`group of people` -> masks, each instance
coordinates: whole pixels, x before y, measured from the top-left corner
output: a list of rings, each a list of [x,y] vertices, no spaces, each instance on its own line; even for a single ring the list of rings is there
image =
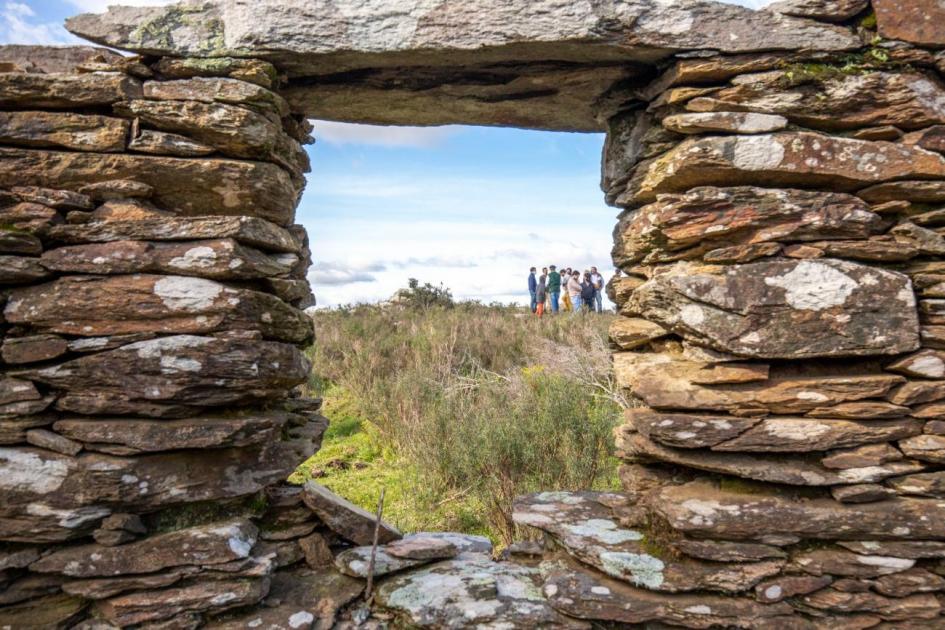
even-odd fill
[[[535,267],[530,268],[528,279],[528,286],[530,297],[531,311],[542,318],[548,304],[552,313],[558,313],[560,309],[574,313],[587,312],[601,313],[604,287],[604,280],[595,266],[584,272],[569,267],[558,272],[554,264],[542,269],[541,275],[536,277],[537,271]]]

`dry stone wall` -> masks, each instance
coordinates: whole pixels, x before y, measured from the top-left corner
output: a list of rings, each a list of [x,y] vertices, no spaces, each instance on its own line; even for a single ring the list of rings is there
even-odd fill
[[[168,7],[122,8],[69,21],[77,34],[142,55],[133,58],[96,48],[0,47],[0,360],[0,628],[121,628],[539,627],[838,628],[941,628],[945,598],[945,20],[939,0],[783,0],[764,13],[700,0],[569,3],[332,2],[196,0]],[[607,130],[601,182],[608,201],[621,208],[613,255],[622,273],[608,286],[622,316],[611,330],[617,379],[639,402],[616,433],[624,492],[542,492],[517,499],[514,520],[543,539],[515,544],[496,562],[488,540],[448,533],[407,535],[380,524],[373,607],[361,605],[375,530],[374,517],[315,484],[291,487],[284,480],[318,446],[327,422],[300,392],[310,367],[302,350],[313,338],[307,235],[292,221],[307,169],[308,115],[368,122],[513,124],[555,129]]]
[[[319,401],[299,396],[311,366],[301,350],[313,340],[313,320],[302,310],[315,304],[305,275],[311,261],[305,231],[292,220],[308,166],[302,144],[309,141],[307,122],[291,113],[277,91],[279,76],[273,65],[259,60],[126,58],[99,48],[0,47],[0,280],[3,302],[0,396],[0,628],[194,628],[215,617],[217,627],[308,627],[330,625],[336,610],[362,593],[364,583],[332,569],[332,547],[361,537],[351,521],[371,518],[314,486],[319,502],[284,481],[294,468],[317,449],[327,422],[319,413]],[[267,595],[283,605],[219,615],[260,603]]]
[[[648,104],[611,119],[602,181],[608,199],[624,209],[615,232],[614,261],[623,272],[609,287],[623,317],[613,325],[616,377],[640,402],[616,433],[626,495],[617,499],[599,496],[533,497],[521,499],[519,521],[543,529],[576,557],[599,571],[561,571],[545,587],[557,609],[581,617],[631,623],[658,621],[690,627],[943,627],[945,537],[943,504],[945,343],[942,326],[945,148],[939,141],[945,119],[941,29],[932,43],[924,22],[908,22],[903,4],[935,14],[937,4],[875,1],[879,37],[866,3],[786,2],[774,7],[820,20],[858,24],[867,45],[853,54],[781,54],[680,58],[645,92]],[[543,514],[600,511],[609,531],[577,539],[573,525],[586,514],[546,523]],[[618,522],[639,536],[614,539]]]

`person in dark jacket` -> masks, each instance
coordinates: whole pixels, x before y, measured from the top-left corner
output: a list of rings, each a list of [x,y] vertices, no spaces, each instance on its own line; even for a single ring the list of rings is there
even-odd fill
[[[539,318],[543,316],[547,294],[547,269],[543,269],[542,274],[538,279],[536,294],[536,312]]]
[[[528,288],[530,295],[530,308],[533,313],[536,311],[537,301],[536,291],[537,293],[536,267],[531,267],[528,278]]]
[[[551,313],[558,313],[559,309],[559,299],[562,281],[560,274],[556,270],[556,265],[550,265],[549,267],[550,271],[547,280],[547,289],[550,301]]]
[[[595,312],[595,297],[596,289],[589,272],[585,272],[581,284],[581,299],[586,311]]]

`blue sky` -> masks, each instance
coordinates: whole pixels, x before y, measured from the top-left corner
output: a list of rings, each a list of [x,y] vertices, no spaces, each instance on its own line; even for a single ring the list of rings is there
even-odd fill
[[[308,148],[313,167],[297,218],[309,230],[315,264],[310,276],[320,306],[384,300],[411,277],[448,286],[458,298],[527,303],[526,278],[528,267],[552,264],[585,268],[593,264],[609,275],[611,236],[617,210],[605,205],[599,186],[599,164],[603,135],[559,133],[481,127],[391,128],[315,121],[316,144]],[[80,42],[61,27],[64,18],[79,12],[101,12],[110,4],[167,4],[161,0],[0,0],[0,43],[67,44]],[[730,0],[734,3],[760,7],[769,0]]]

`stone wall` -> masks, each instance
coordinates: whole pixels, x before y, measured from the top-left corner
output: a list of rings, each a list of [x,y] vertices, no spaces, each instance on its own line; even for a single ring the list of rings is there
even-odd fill
[[[575,543],[551,526],[536,523],[605,574],[663,595],[642,594],[612,580],[601,582],[584,571],[559,574],[553,581],[558,609],[579,616],[630,622],[657,620],[694,627],[721,625],[776,627],[942,627],[945,576],[945,326],[945,89],[943,85],[945,30],[938,30],[935,43],[884,2],[876,2],[880,33],[864,2],[791,2],[794,13],[857,26],[867,46],[843,55],[804,53],[678,59],[644,92],[648,105],[610,119],[603,184],[608,200],[624,209],[615,232],[614,261],[625,273],[610,284],[622,317],[612,328],[617,379],[643,404],[629,411],[616,436],[627,502],[618,509],[622,525],[638,527],[642,540]],[[523,502],[522,522],[535,523],[535,499]],[[641,597],[648,606],[621,608]]]
[[[941,628],[945,585],[945,38],[938,0],[787,0],[762,13],[698,0],[582,3],[369,3],[302,11],[297,0],[217,1],[120,10],[70,21],[74,32],[142,55],[128,58],[99,48],[0,47],[0,280],[3,305],[0,399],[0,627],[318,628],[358,626],[585,628],[587,621],[708,628]],[[515,521],[544,534],[543,544],[520,543],[494,563],[487,540],[449,534],[408,535],[381,524],[374,607],[360,607],[374,518],[316,485],[290,486],[283,481],[318,445],[327,422],[300,392],[310,367],[301,349],[312,341],[307,236],[292,220],[307,172],[305,115],[372,122],[512,124],[555,129],[607,130],[602,185],[609,202],[622,208],[613,257],[624,273],[609,285],[622,316],[612,330],[617,378],[640,402],[617,432],[624,493],[537,493],[517,500]]]
[[[329,547],[342,541],[302,501],[302,489],[284,484],[288,474],[317,448],[327,423],[319,414],[319,401],[301,398],[297,387],[307,379],[310,366],[301,349],[313,339],[313,321],[301,309],[314,304],[306,276],[310,261],[305,231],[292,220],[308,166],[301,144],[309,141],[305,120],[289,114],[274,66],[257,60],[131,59],[94,48],[50,49],[12,46],[0,48],[0,279],[3,304],[0,397],[0,628],[196,627],[204,617],[278,596],[295,610],[269,609],[266,623],[284,623],[321,589],[319,615],[327,618],[364,588],[359,581],[322,569],[332,561]],[[278,578],[274,570],[290,564],[296,568]]]

